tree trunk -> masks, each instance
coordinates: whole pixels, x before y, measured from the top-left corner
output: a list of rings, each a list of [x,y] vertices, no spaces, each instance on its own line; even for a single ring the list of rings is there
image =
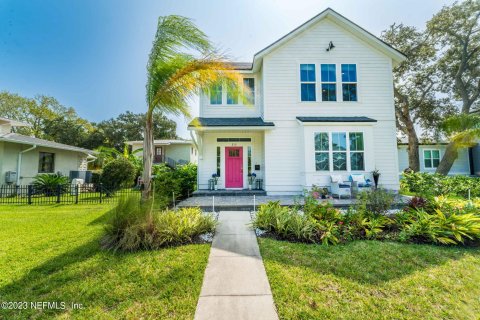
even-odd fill
[[[443,175],[447,175],[449,172],[455,160],[457,159],[458,155],[458,149],[454,143],[450,142],[447,146],[444,154],[437,168],[436,173],[442,174]]]
[[[144,133],[143,152],[143,175],[144,189],[142,195],[143,200],[147,200],[151,198],[152,194],[151,185],[152,167],[153,157],[153,143],[154,139],[153,134],[153,114],[151,111],[147,111],[146,120]]]
[[[414,126],[414,124],[410,122],[411,123],[407,123],[406,128],[408,132],[408,152],[409,168],[414,171],[416,172],[420,171],[419,154],[419,142]]]

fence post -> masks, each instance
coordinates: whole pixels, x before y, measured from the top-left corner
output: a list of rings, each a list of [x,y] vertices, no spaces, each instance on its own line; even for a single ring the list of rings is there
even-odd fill
[[[99,185],[99,190],[100,194],[99,199],[100,203],[102,203],[102,197],[103,185],[101,182]]]
[[[78,204],[79,196],[79,185],[77,184],[75,184],[75,204]]]
[[[61,186],[62,185],[58,184],[56,190],[57,199],[57,203],[60,203],[61,201]]]
[[[28,204],[32,204],[32,199],[33,189],[33,185],[28,185],[27,189],[28,203]]]

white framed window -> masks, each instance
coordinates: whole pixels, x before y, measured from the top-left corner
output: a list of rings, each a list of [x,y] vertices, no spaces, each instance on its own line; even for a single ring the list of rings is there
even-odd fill
[[[357,101],[358,97],[357,96],[357,73],[356,64],[342,64],[341,67],[342,91],[342,101]]]
[[[300,89],[301,93],[300,94],[302,102],[312,101],[316,101],[316,81],[315,68],[315,64],[300,64]]]
[[[243,81],[244,88],[245,88],[247,92],[243,93],[245,94],[245,100],[244,104],[250,105],[254,105],[255,103],[255,79],[253,78],[244,78]]]
[[[230,87],[227,86],[226,90],[227,92],[226,101],[228,105],[236,105],[239,103],[238,94],[237,84],[236,83],[232,83]]]
[[[315,161],[315,171],[365,171],[365,155],[364,136],[363,132],[316,132],[314,135]]]
[[[221,105],[222,103],[222,94],[223,96],[222,83],[214,85],[210,88],[210,104],[215,105]]]
[[[322,101],[337,101],[336,88],[336,64],[321,64],[321,83]]]
[[[438,149],[424,149],[423,152],[424,160],[424,164],[425,168],[433,169],[437,168],[440,162],[440,150]]]

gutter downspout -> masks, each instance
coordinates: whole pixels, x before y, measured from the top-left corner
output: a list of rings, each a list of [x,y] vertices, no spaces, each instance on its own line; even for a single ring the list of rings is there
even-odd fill
[[[36,147],[37,149],[37,145],[33,145],[32,147],[25,150],[19,152],[18,156],[17,167],[17,178],[16,185],[19,185],[20,181],[21,166],[22,160],[22,155],[25,153],[35,149]]]

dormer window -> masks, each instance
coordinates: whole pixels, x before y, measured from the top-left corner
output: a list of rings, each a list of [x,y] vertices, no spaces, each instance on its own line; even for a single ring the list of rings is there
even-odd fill
[[[316,101],[316,85],[315,68],[315,64],[301,64],[300,67],[301,97],[301,101]]]
[[[336,64],[321,64],[321,83],[322,97],[322,101],[337,101],[336,94]]]
[[[355,64],[341,64],[342,82],[342,95],[343,101],[357,101],[357,73]]]

